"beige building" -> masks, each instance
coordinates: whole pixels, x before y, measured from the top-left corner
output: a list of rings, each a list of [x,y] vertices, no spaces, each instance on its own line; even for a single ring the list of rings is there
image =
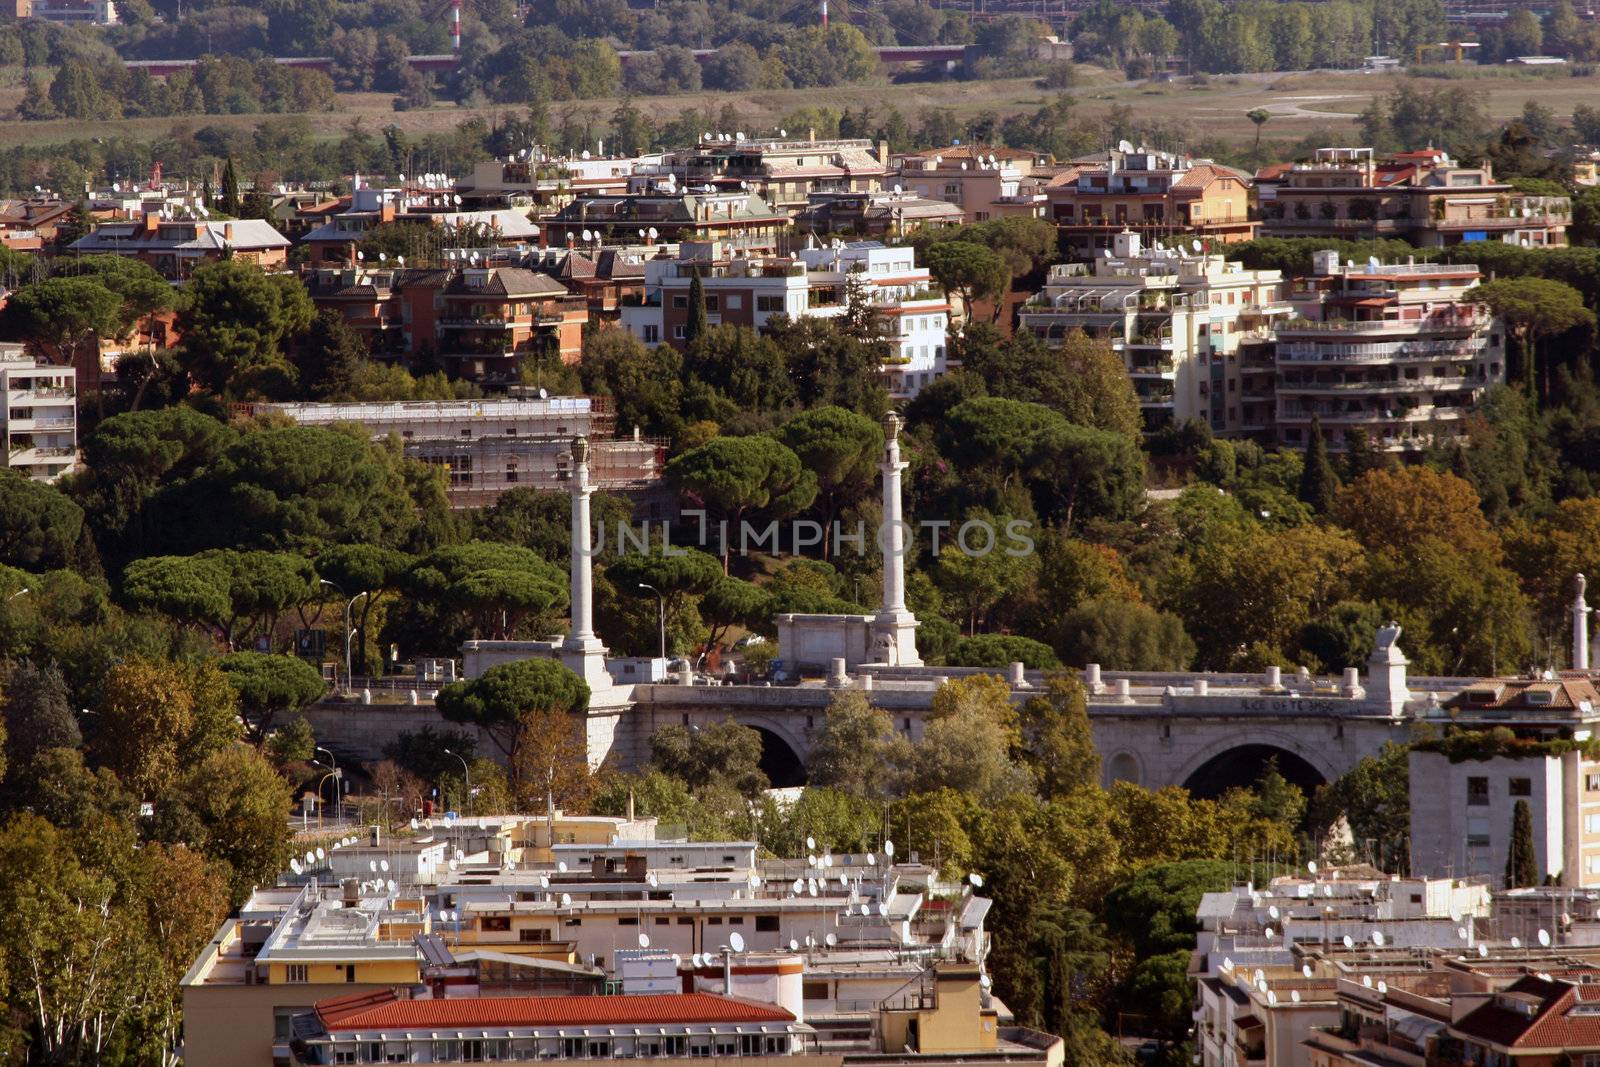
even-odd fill
[[[1270,341],[1272,328],[1290,312],[1280,271],[1247,270],[1241,264],[1183,248],[1144,247],[1137,232],[1119,232],[1114,250],[1089,265],[1062,264],[1052,267],[1046,288],[1021,309],[1020,327],[1057,346],[1073,329],[1110,342],[1131,376],[1148,431],[1184,419],[1200,419],[1219,434],[1239,435],[1264,429],[1264,401],[1247,391],[1256,381],[1246,370],[1253,348]]]
[[[1043,218],[1047,209],[1042,180],[1035,172],[1047,163],[1044,158],[1020,150],[969,145],[961,145],[904,154],[893,158],[898,172],[888,180],[901,191],[959,206],[965,222],[973,223],[1014,216]]]
[[[1290,447],[1303,447],[1316,416],[1330,450],[1343,451],[1352,428],[1364,430],[1370,446],[1389,451],[1415,450],[1459,437],[1474,406],[1490,386],[1505,381],[1504,331],[1483,307],[1469,302],[1480,277],[1475,265],[1340,263],[1336,252],[1315,253],[1312,275],[1297,280],[1291,297],[1297,316],[1276,325],[1276,421],[1278,442]]]
[[[1371,148],[1320,148],[1310,161],[1269,167],[1256,176],[1263,235],[1287,237],[1324,236],[1348,239],[1399,238],[1421,247],[1438,247],[1489,240],[1535,247],[1564,246],[1571,217],[1570,198],[1523,195],[1506,183],[1494,181],[1491,165],[1463,166],[1438,149],[1430,148],[1378,158]]]

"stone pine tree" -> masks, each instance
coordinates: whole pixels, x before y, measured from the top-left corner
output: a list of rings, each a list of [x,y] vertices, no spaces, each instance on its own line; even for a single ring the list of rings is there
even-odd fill
[[[1314,415],[1311,426],[1298,493],[1300,499],[1320,514],[1326,514],[1332,506],[1335,495],[1339,487],[1338,477],[1328,457],[1325,441],[1318,417]]]
[[[692,277],[689,295],[689,305],[684,337],[686,345],[690,345],[706,334],[709,328],[709,322],[705,294],[700,276],[698,272]]]
[[[242,209],[242,201],[233,161],[230,155],[226,160],[222,177],[222,197],[221,210],[227,215],[238,217]]]
[[[1526,800],[1520,799],[1515,804],[1512,819],[1512,830],[1505,874],[1505,888],[1511,889],[1536,885],[1538,881],[1533,825],[1530,808]]]

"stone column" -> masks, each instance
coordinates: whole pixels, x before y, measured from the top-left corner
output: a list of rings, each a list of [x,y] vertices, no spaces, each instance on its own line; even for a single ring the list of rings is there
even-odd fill
[[[893,666],[921,666],[921,661],[915,643],[916,618],[905,606],[905,557],[911,542],[903,517],[901,493],[901,472],[908,466],[901,459],[898,439],[903,420],[893,411],[884,418],[885,452],[880,468],[883,480],[883,517],[878,539],[883,558],[883,593],[881,609],[871,622],[873,660]]]
[[[881,464],[883,500],[883,528],[880,534],[880,544],[883,554],[882,608],[884,613],[904,611],[904,557],[907,546],[903,521],[901,494],[901,473],[908,465],[901,460],[898,437],[902,422],[898,415],[892,412],[884,418],[885,458]]]
[[[571,450],[573,464],[570,481],[571,511],[571,540],[570,589],[571,630],[567,642],[568,647],[585,647],[594,641],[592,594],[592,549],[590,511],[591,488],[589,484],[588,443],[585,437],[574,437]]]
[[[1590,661],[1589,652],[1588,622],[1587,618],[1589,611],[1585,598],[1586,580],[1584,574],[1580,573],[1576,575],[1576,592],[1572,610],[1573,616],[1572,627],[1572,668],[1576,670],[1588,670]]]

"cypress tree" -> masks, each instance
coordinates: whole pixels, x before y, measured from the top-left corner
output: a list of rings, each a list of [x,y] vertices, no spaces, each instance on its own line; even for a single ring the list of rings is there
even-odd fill
[[[1538,881],[1533,825],[1530,808],[1526,800],[1520,799],[1515,803],[1512,821],[1512,830],[1505,875],[1505,888],[1510,889],[1537,885]]]
[[[1337,474],[1329,460],[1319,418],[1314,414],[1311,426],[1298,493],[1299,498],[1320,514],[1325,514],[1331,509],[1339,483]]]
[[[699,274],[697,271],[691,280],[689,296],[688,318],[685,327],[685,344],[691,345],[709,330],[709,322],[703,285]]]
[[[225,214],[236,217],[240,215],[242,208],[242,201],[233,162],[230,155],[226,160],[222,178],[222,200],[221,209]]]

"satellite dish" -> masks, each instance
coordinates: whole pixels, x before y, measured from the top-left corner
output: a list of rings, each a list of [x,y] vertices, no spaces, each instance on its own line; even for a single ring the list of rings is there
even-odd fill
[[[448,866],[451,871],[457,870],[459,866],[459,861],[453,858],[448,862]]]
[[[1269,926],[1264,929],[1264,935],[1267,940],[1272,940],[1275,936],[1275,932],[1272,927]]]
[[[1221,965],[1223,970],[1232,970],[1234,966],[1233,962],[1230,957],[1225,957]]]
[[[877,912],[880,917],[886,917],[888,913],[888,907],[886,903],[887,902],[879,901],[877,905]]]
[[[653,871],[647,875],[646,881],[648,886],[655,889],[659,884],[659,878]]]
[[[1308,870],[1311,874],[1315,874],[1318,869],[1317,861],[1313,860],[1308,862]]]
[[[968,880],[971,885],[976,888],[982,888],[984,880],[981,874],[974,872],[968,874]]]
[[[703,965],[703,956],[699,953],[695,953],[692,958],[692,964],[695,969],[700,969]]]
[[[1269,908],[1269,915],[1272,920],[1277,920],[1280,916],[1280,909],[1275,905],[1271,905]]]
[[[1197,239],[1192,242],[1192,249],[1197,254],[1201,253],[1203,249],[1201,242]]]
[[[386,886],[389,893],[394,893],[397,888],[397,883],[391,879],[387,881]]]
[[[794,894],[798,895],[804,891],[804,882],[798,878],[793,881],[791,888]]]
[[[309,851],[305,854],[304,863],[308,866],[313,866],[316,862],[316,857],[314,853]]]
[[[1313,976],[1313,970],[1310,964],[1304,964],[1302,967],[1302,973],[1304,977],[1309,978]]]
[[[1510,944],[1512,948],[1520,948],[1521,946],[1520,938],[1513,936],[1510,940]]]
[[[805,842],[808,851],[814,851],[816,847],[816,843],[814,837],[808,835]]]
[[[799,947],[799,943],[796,940],[792,939],[788,942],[789,951],[797,951]]]
[[[387,859],[380,861],[379,866],[380,870],[386,873],[390,870],[390,865]]]
[[[818,885],[815,879],[808,880],[807,889],[808,895],[814,897],[818,895]]]
[[[672,954],[672,960],[675,970],[681,967],[682,960],[681,956],[677,954]]]
[[[893,186],[893,191],[896,195],[903,193],[903,187],[898,183]]]
[[[647,231],[648,239],[654,240],[659,236],[658,231],[655,227],[650,227]]]
[[[559,861],[557,867],[558,873],[568,873],[568,867],[565,861]]]
[[[1386,994],[1388,989],[1386,982],[1381,979],[1377,984],[1377,989],[1380,994]]]
[[[550,883],[547,875],[541,875],[539,879],[539,884],[541,888],[548,889]]]
[[[561,906],[564,908],[571,907],[572,899],[569,893],[562,893],[560,899]]]
[[[828,868],[832,868],[834,865],[834,859],[831,854],[828,854],[823,857],[823,867]]]
[[[462,199],[459,194],[455,194],[452,198],[454,205],[459,206],[462,204]]]
[[[593,237],[591,231],[587,229],[583,229],[581,232],[581,240],[586,243],[592,241]]]
[[[1300,1003],[1301,999],[1301,993],[1297,990],[1291,990],[1290,995],[1292,1003]]]
[[[1488,956],[1488,949],[1487,945],[1480,943],[1477,948],[1477,951],[1480,958]]]
[[[383,252],[380,252],[378,258],[381,263],[387,263],[387,254]]]
[[[815,869],[818,865],[818,858],[813,854],[807,856],[808,868]]]
[[[993,980],[988,974],[981,974],[979,980],[980,987],[986,991],[992,988]]]
[[[761,884],[761,880],[758,874],[752,873],[747,877],[747,885],[751,890],[755,890],[759,888]]]
[[[1333,893],[1333,889],[1331,885],[1323,885],[1323,893],[1325,897],[1332,897]]]
[[[1538,929],[1537,936],[1539,942],[1542,947],[1549,947],[1551,943],[1551,937],[1548,931],[1544,929]]]
[[[1459,926],[1457,930],[1458,937],[1463,940],[1467,940],[1468,936],[1468,932],[1465,926]]]
[[[290,869],[296,874],[300,874],[302,870],[301,864],[298,858],[291,858],[289,862]]]
[[[650,939],[648,934],[642,933],[638,935],[638,944],[641,949],[648,949],[650,946]]]
[[[373,860],[369,860],[369,872],[375,873],[378,868],[377,861]]]
[[[886,840],[884,844],[884,853],[886,857],[892,858],[895,852],[894,843],[890,840]]]
[[[834,947],[837,943],[837,938],[835,934],[830,932],[825,936],[824,941],[825,945],[829,947]]]
[[[743,952],[745,948],[745,941],[742,935],[737,932],[732,932],[729,938],[729,945],[733,952]]]
[[[1378,947],[1383,947],[1385,943],[1385,935],[1380,931],[1374,931],[1372,938],[1374,944]]]
[[[405,263],[405,259],[403,255],[397,255],[396,260],[399,267],[404,267]]]
[[[589,160],[591,157],[591,153],[586,149],[581,152],[581,158],[584,160]]]
[[[1373,984],[1372,979],[1370,975],[1362,975],[1362,983],[1364,987],[1371,988]]]
[[[358,250],[355,257],[358,262],[364,261],[364,254],[362,251]]]
[[[876,855],[869,852],[866,856],[866,862],[868,866],[876,866]]]
[[[1275,1006],[1277,1003],[1277,995],[1275,991],[1267,990],[1266,995],[1269,1006]]]
[[[1342,944],[1346,950],[1353,949],[1354,945],[1354,941],[1351,935],[1345,935],[1342,939]]]

